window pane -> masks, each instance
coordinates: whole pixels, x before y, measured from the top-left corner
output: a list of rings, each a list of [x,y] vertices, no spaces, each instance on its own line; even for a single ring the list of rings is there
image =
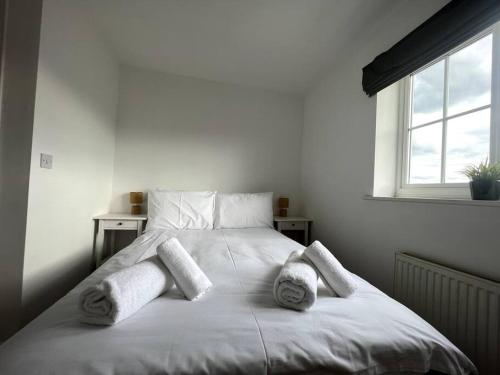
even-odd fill
[[[440,61],[413,76],[412,113],[411,125],[415,126],[441,119],[443,114],[443,98],[444,76],[444,61]]]
[[[447,128],[446,173],[445,183],[467,182],[469,180],[461,173],[465,167],[471,164],[476,164],[484,160],[489,156],[490,138],[490,108],[455,118],[448,121]]]
[[[448,69],[448,84],[449,88],[448,95],[448,115],[452,115],[489,104],[491,100],[491,63],[492,37],[491,34],[450,56],[450,60]]]
[[[409,182],[413,184],[432,183],[440,183],[441,169],[442,123],[441,122],[412,130],[410,130],[411,141]]]
[[[448,84],[449,88],[448,97],[448,115],[453,115],[459,113],[489,104],[491,100],[491,81],[492,59],[492,36],[491,34],[450,56],[449,61],[449,71]]]

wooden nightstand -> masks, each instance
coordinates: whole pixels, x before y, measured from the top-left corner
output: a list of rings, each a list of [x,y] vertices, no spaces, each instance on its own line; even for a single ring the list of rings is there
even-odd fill
[[[296,231],[302,231],[304,240],[303,244],[308,247],[309,243],[309,227],[312,220],[304,217],[284,217],[274,216],[274,222],[276,230],[283,234],[287,235],[287,231],[288,232],[292,233]],[[294,239],[296,237],[289,236]]]
[[[105,231],[110,231],[111,238],[110,255],[114,251],[115,245],[115,231],[134,231],[137,237],[142,234],[144,225],[147,219],[147,215],[133,215],[125,213],[118,213],[116,214],[110,213],[93,217],[95,222],[94,241],[94,249],[95,265],[97,269],[104,261],[102,258],[104,249]]]

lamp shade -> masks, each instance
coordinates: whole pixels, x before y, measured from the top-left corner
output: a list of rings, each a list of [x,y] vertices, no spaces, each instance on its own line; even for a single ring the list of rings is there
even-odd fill
[[[130,203],[133,204],[142,204],[143,202],[143,192],[130,192]]]
[[[285,197],[280,197],[278,200],[278,205],[280,209],[285,209],[289,208],[289,198]]]

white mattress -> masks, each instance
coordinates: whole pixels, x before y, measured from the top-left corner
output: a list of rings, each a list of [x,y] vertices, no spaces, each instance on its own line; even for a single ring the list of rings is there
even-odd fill
[[[321,283],[316,304],[308,312],[298,312],[277,307],[272,296],[272,285],[281,265],[290,252],[303,247],[271,229],[246,229],[240,230],[188,231],[168,232],[178,237],[213,282],[214,288],[200,300],[192,302],[185,300],[175,288],[148,304],[136,314],[112,327],[95,327],[78,323],[76,309],[78,292],[112,272],[148,256],[140,245],[159,237],[159,232],[145,233],[138,244],[121,251],[68,294],[0,347],[0,374],[154,374],[215,373],[219,374],[318,373],[338,373],[377,374],[389,372],[427,372],[430,368],[449,374],[463,374],[476,371],[474,366],[457,348],[431,326],[412,312],[360,278],[361,289],[351,298],[332,298]]]

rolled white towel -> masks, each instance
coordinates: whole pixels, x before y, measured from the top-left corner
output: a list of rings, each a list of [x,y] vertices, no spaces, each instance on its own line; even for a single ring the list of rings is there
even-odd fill
[[[113,325],[133,314],[149,302],[165,292],[173,286],[174,281],[172,276],[157,255],[111,274],[105,278],[99,283],[84,290],[80,295],[79,302],[80,320],[86,323],[100,325]]]
[[[317,291],[318,275],[314,268],[303,260],[300,251],[294,251],[289,256],[282,268],[274,283],[274,298],[278,305],[288,308],[301,311],[307,310],[315,303],[317,296]]]
[[[304,250],[304,255],[317,269],[324,283],[334,292],[341,297],[347,297],[354,293],[357,288],[357,284],[352,276],[333,255],[329,250],[318,241],[316,241]]]
[[[163,242],[157,249],[157,254],[172,274],[178,289],[190,300],[197,299],[212,287],[212,283],[179,241],[174,237]]]

